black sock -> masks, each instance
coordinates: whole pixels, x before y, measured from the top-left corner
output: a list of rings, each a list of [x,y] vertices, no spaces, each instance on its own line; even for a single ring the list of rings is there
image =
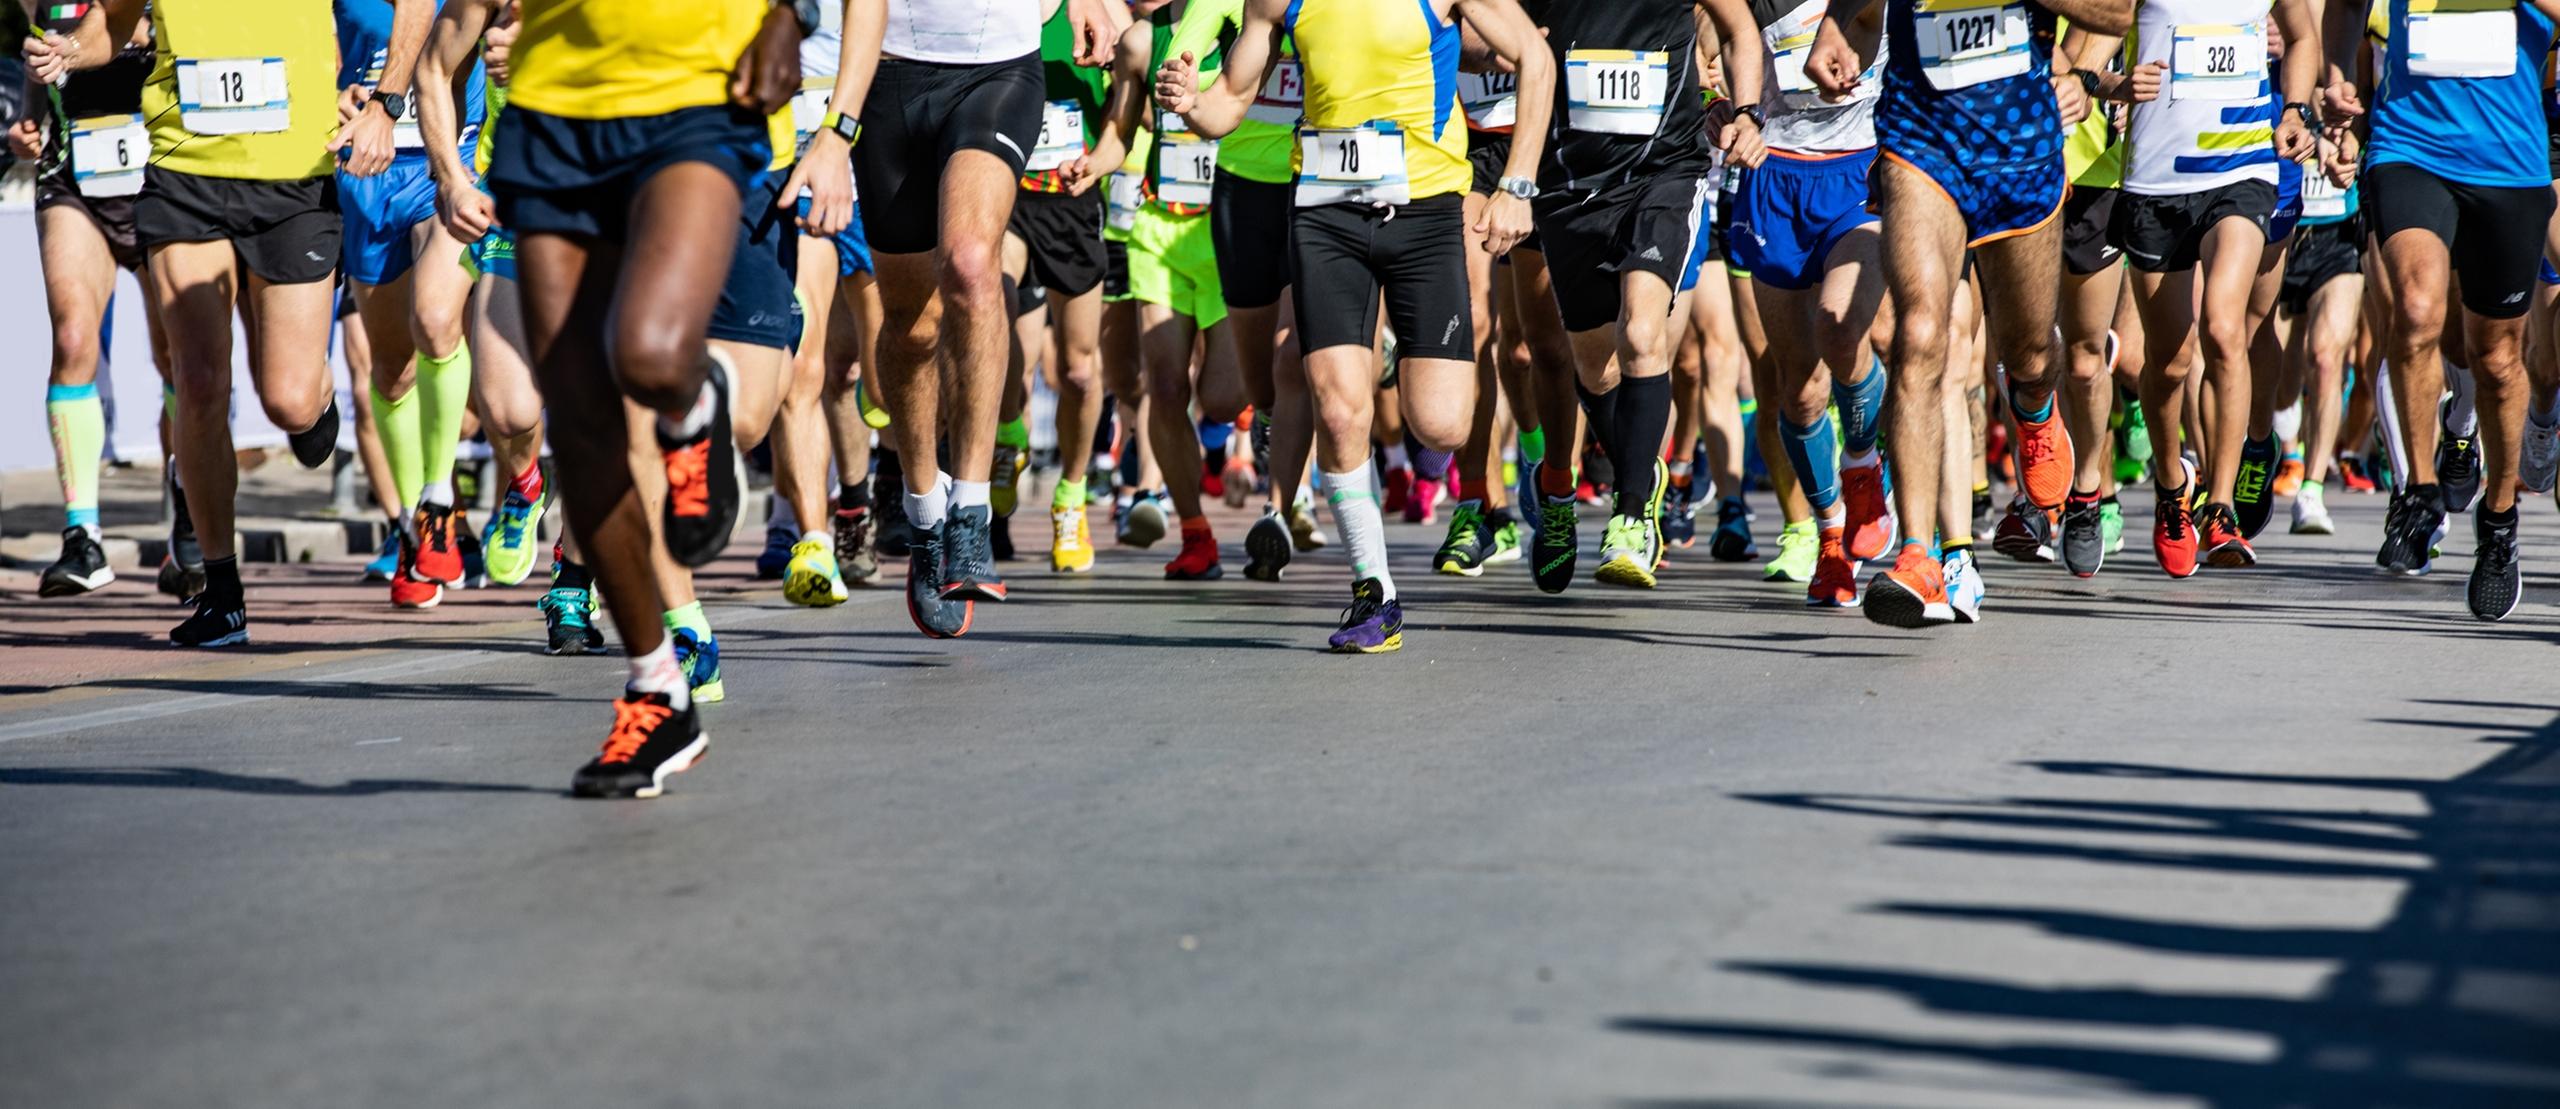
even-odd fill
[[[1513,514],[1509,507],[1498,507],[1487,510],[1486,519],[1490,528],[1497,529],[1515,522]]]
[[[1586,450],[1595,450],[1609,462],[1612,481],[1623,484],[1625,476],[1618,472],[1621,468],[1616,439],[1618,426],[1617,417],[1621,388],[1598,394],[1590,392],[1577,377],[1574,387],[1585,415],[1589,434]]]
[[[841,487],[838,497],[838,508],[842,511],[851,511],[868,508],[872,503],[872,492],[865,481],[858,481],[845,482]]]
[[[875,454],[875,480],[882,479],[894,481],[904,478],[900,453],[883,449]]]
[[[207,601],[220,607],[239,607],[243,600],[243,590],[236,555],[217,558],[208,557],[204,563],[206,582],[204,596]]]
[[[2512,527],[2518,522],[2518,506],[2512,506],[2507,510],[2500,512],[2493,512],[2483,507],[2479,512],[2478,518],[2481,526],[2485,528]]]
[[[1668,374],[1651,377],[1625,379],[1617,390],[1615,409],[1617,452],[1611,456],[1617,475],[1619,514],[1640,515],[1655,493],[1658,473],[1655,462],[1670,425],[1672,406],[1671,378]]]
[[[556,558],[552,587],[582,590],[593,590],[593,580],[588,568],[581,563],[565,558]]]

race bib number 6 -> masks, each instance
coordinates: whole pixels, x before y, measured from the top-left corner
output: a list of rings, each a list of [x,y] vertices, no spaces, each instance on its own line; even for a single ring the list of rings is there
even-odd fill
[[[1649,135],[1659,130],[1668,97],[1670,54],[1663,52],[1575,49],[1566,54],[1568,125],[1573,130],[1595,133]]]
[[[176,61],[175,72],[182,126],[198,135],[281,133],[290,127],[290,106],[284,59],[203,59],[181,58]]]
[[[149,134],[142,115],[87,118],[73,124],[69,145],[70,162],[76,186],[82,196],[97,198],[129,196],[139,193],[150,152]]]
[[[1952,90],[2028,73],[2031,67],[2030,26],[2026,4],[2001,0],[1916,0],[1914,14],[1916,47],[1924,73],[1939,90]]]

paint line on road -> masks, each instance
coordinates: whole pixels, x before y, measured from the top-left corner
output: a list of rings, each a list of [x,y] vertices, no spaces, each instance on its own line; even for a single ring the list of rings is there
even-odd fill
[[[234,707],[292,695],[291,686],[337,682],[394,674],[415,675],[439,672],[502,656],[497,651],[467,650],[419,658],[405,657],[372,666],[287,678],[258,679],[287,687],[264,693],[212,693],[196,694],[45,719],[0,728],[0,743],[103,727],[114,727],[198,710]]]

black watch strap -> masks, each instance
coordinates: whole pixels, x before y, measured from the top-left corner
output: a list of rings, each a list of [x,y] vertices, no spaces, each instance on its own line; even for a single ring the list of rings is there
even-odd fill
[[[2099,95],[2099,79],[2096,72],[2088,69],[2081,69],[2074,72],[2085,92],[2093,98]]]

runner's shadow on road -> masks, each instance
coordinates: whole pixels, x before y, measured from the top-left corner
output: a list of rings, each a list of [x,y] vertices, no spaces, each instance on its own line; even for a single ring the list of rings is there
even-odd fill
[[[362,797],[408,793],[526,793],[557,797],[562,791],[514,784],[450,782],[416,779],[353,779],[337,785],[322,785],[291,778],[235,774],[188,767],[163,767],[107,769],[18,767],[0,769],[0,787],[44,787],[59,786],[199,790],[262,796],[329,798]]]
[[[2260,926],[2097,911],[2051,902],[2076,884],[2053,885],[2040,904],[1885,902],[1865,912],[1990,930],[1969,946],[2016,945],[2020,928],[2045,941],[2110,945],[2149,956],[2332,964],[2322,988],[2307,998],[2271,988],[2223,990],[2045,984],[2030,976],[1990,978],[1879,964],[1730,960],[1719,968],[1812,989],[1881,993],[1947,1024],[1943,1035],[1817,1024],[1630,1013],[1605,1022],[1613,1031],[1745,1049],[1813,1050],[1847,1058],[1816,1072],[1890,1082],[1912,1063],[1911,1082],[1941,1082],[1949,1062],[2009,1072],[1983,1082],[2048,1081],[2058,1072],[2092,1095],[2174,1097],[2227,1106],[2378,1106],[2545,1105],[2560,1103],[2560,831],[2560,719],[2526,733],[2484,722],[2460,726],[2505,749],[2475,770],[2450,780],[2250,773],[2131,763],[2030,762],[2064,783],[2108,783],[2107,796],[1960,799],[1875,795],[1758,794],[1741,799],[1805,812],[1928,827],[1930,834],[1890,834],[1888,846],[1972,854],[1996,883],[1999,859],[2030,857],[2221,875],[2233,886],[2257,877],[2402,883],[2397,908],[2377,926]],[[2276,1045],[2271,1058],[2090,1042],[2097,1036],[2203,1030]],[[2197,789],[2228,797],[2232,786],[2372,792],[2372,803],[2278,807],[2298,794],[2276,793],[2266,808],[2185,803],[2181,796]],[[2126,846],[2100,837],[2193,843],[2193,849]],[[2549,707],[2464,704],[2472,711]],[[2150,787],[2166,800],[2124,800]],[[1988,1034],[1981,1021],[2013,1022]]]
[[[605,698],[566,696],[556,692],[516,685],[470,682],[406,682],[393,675],[374,681],[215,679],[187,679],[136,677],[107,679],[83,684],[87,688],[349,700],[412,701],[602,703]]]

